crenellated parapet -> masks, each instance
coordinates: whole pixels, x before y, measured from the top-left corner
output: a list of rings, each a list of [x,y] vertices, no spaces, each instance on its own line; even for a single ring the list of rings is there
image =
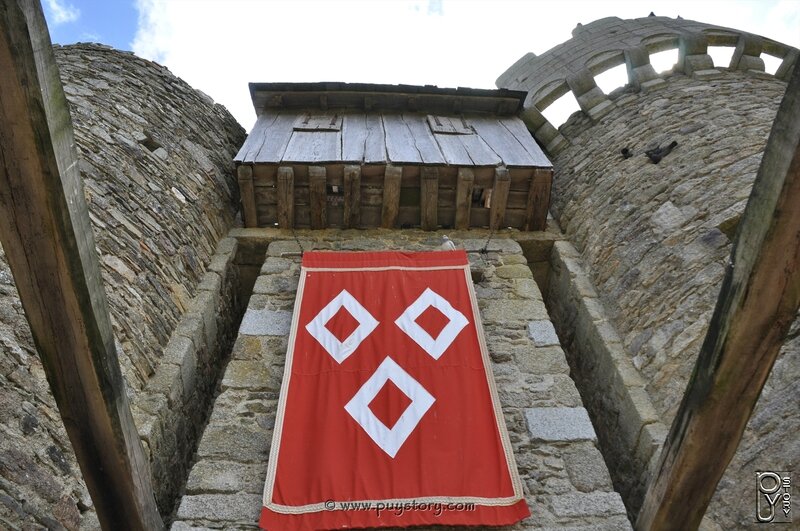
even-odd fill
[[[541,112],[570,90],[583,111],[595,122],[615,108],[615,102],[596,85],[595,76],[624,63],[626,67],[629,85],[638,90],[651,90],[663,87],[666,82],[650,64],[650,54],[678,48],[679,56],[674,70],[700,80],[717,79],[724,75],[724,69],[716,68],[708,51],[709,46],[735,47],[728,70],[747,71],[757,76],[768,76],[761,54],[767,54],[783,60],[774,77],[786,80],[799,54],[797,49],[774,40],[734,29],[678,18],[652,16],[635,19],[604,18],[585,25],[579,24],[572,32],[573,38],[539,55],[528,53],[506,70],[496,81],[497,87],[528,91],[522,118],[537,140],[552,155],[557,154],[568,142]]]

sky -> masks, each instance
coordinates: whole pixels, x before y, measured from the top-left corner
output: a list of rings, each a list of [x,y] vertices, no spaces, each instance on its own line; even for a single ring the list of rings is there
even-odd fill
[[[100,42],[164,64],[175,74],[226,107],[247,130],[255,120],[247,82],[341,81],[345,82],[427,84],[449,87],[495,88],[495,78],[527,52],[540,54],[568,39],[576,25],[605,17],[636,18],[650,14],[690,19],[753,32],[800,48],[800,0],[587,1],[499,0],[42,0],[53,43]],[[578,106],[569,94],[543,112],[557,126]],[[597,82],[606,93],[625,82],[624,66],[599,77]],[[651,58],[657,70],[668,70],[677,58],[676,50]],[[709,50],[717,65],[726,66],[733,49]],[[774,71],[780,61],[767,60],[767,71]]]

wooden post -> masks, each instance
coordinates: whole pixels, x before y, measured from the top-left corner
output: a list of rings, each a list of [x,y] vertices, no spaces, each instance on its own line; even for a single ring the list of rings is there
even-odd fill
[[[323,229],[327,227],[327,211],[326,168],[321,166],[309,166],[308,170],[309,174],[309,189],[310,227],[313,229]]]
[[[491,196],[490,213],[490,228],[494,230],[501,228],[505,217],[506,206],[510,187],[510,178],[508,170],[504,167],[498,167],[495,171],[495,177]]]
[[[552,179],[552,169],[536,168],[533,172],[527,203],[526,220],[524,230],[529,231],[542,231],[546,229],[547,217],[549,207]]]
[[[434,167],[421,167],[420,212],[420,225],[423,230],[436,230],[438,226],[438,169]]]
[[[114,340],[76,154],[70,116],[40,4],[32,0],[9,0],[0,2],[0,192],[0,237],[50,386],[101,523],[104,529],[163,529],[152,489],[149,467],[129,407]]]
[[[398,214],[402,173],[402,167],[386,165],[385,172],[383,190],[382,219],[381,227],[385,228],[395,228]]]
[[[696,529],[723,473],[735,452],[752,411],[800,305],[800,68],[795,68],[775,120],[752,191],[737,231],[716,307],[687,389],[664,445],[657,471],[651,480],[636,525],[639,530]]]
[[[454,227],[459,230],[465,230],[469,228],[474,180],[474,173],[472,169],[463,167],[458,170],[456,197],[456,210]]]
[[[344,196],[343,215],[343,228],[357,228],[360,224],[361,183],[361,166],[345,166],[343,177]]]
[[[240,164],[237,169],[237,173],[242,207],[243,219],[245,226],[249,228],[258,226],[257,214],[255,197],[253,179],[253,169],[252,165],[246,164]]]
[[[294,228],[294,173],[292,167],[283,166],[278,168],[277,175],[277,215],[279,228]]]

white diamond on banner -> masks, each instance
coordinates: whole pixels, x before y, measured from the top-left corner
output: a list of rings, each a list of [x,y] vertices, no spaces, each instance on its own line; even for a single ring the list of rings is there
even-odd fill
[[[418,382],[388,356],[346,405],[345,409],[351,416],[365,431],[374,442],[388,455],[393,458],[416,427],[425,414],[435,401],[434,397]],[[412,401],[390,430],[370,409],[369,405],[385,385],[387,381],[391,382]]]
[[[306,329],[335,360],[340,364],[356,350],[363,340],[373,332],[379,323],[347,290],[343,290],[322,309],[313,320],[306,325]],[[343,306],[360,325],[342,342],[326,328],[326,324],[337,314]]]
[[[401,329],[433,358],[438,360],[452,343],[464,327],[469,323],[468,319],[445,299],[428,287],[415,302],[411,304],[394,323]],[[415,321],[420,315],[427,310],[431,305],[448,318],[449,322],[441,331],[435,339]]]

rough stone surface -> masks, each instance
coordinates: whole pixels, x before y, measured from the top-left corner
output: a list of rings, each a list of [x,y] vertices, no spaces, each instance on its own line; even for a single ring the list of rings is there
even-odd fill
[[[290,329],[292,314],[287,311],[275,311],[274,310],[248,310],[245,314],[243,318],[239,333],[245,335],[281,335],[288,334]]]
[[[528,333],[534,343],[537,347],[542,347],[555,345],[559,345],[559,340],[552,322],[548,320],[539,320],[528,323]]]
[[[775,113],[786,86],[783,80],[724,70],[716,80],[699,80],[676,74],[668,77],[661,89],[638,93],[627,90],[618,93],[617,108],[598,123],[575,113],[559,130],[570,142],[554,159],[555,176],[552,213],[580,255],[561,261],[567,275],[572,275],[570,260],[581,259],[621,343],[612,350],[628,358],[645,382],[645,390],[655,410],[642,407],[642,395],[632,394],[629,409],[617,407],[621,417],[605,414],[609,427],[618,422],[622,429],[620,436],[642,446],[636,424],[647,424],[653,412],[666,427],[671,423],[689,378],[715,304],[735,228],[751,190]],[[796,469],[800,458],[800,447],[794,442],[800,422],[800,409],[786,407],[787,392],[796,392],[791,375],[796,374],[797,344],[787,344],[759,401],[740,448],[719,485],[708,514],[726,529],[752,521],[751,479],[759,469]],[[648,463],[628,452],[613,468],[642,489]],[[676,140],[679,145],[656,166],[643,155],[644,150]],[[618,152],[627,147],[634,156],[625,160]],[[600,396],[603,403],[614,401],[614,397]],[[579,325],[578,317],[567,321]]]
[[[528,425],[528,430],[533,440],[556,441],[596,440],[596,435],[587,412],[583,407],[568,408],[560,407],[549,407],[545,408],[533,408],[525,410],[525,415]]]
[[[237,195],[231,160],[244,137],[242,129],[222,107],[213,105],[164,68],[126,53],[94,45],[79,45],[54,48],[73,120],[79,160],[122,368],[131,395],[142,407],[133,411],[143,437],[154,437],[157,431],[144,407],[157,412],[158,397],[142,391],[157,369],[176,324],[187,311],[218,241],[233,224]],[[35,348],[4,254],[0,253],[0,476],[0,529],[98,529],[99,525]],[[174,434],[162,448],[173,451],[177,443]],[[188,384],[197,373],[187,365],[184,372]],[[169,410],[165,394],[160,410]],[[176,380],[183,394],[183,379]],[[153,452],[145,440],[146,453]]]
[[[519,244],[495,235],[500,252],[483,255],[469,253],[473,271],[481,279],[475,286],[502,408],[529,505],[534,516],[509,529],[631,529],[621,499],[612,489],[608,473],[594,444],[594,433],[571,378],[563,352],[559,346],[536,347],[526,327],[533,320],[548,319],[541,294],[534,281],[521,282],[517,275],[498,276],[495,271],[524,261]],[[264,327],[259,335],[240,333],[202,441],[172,530],[199,528],[255,529],[261,501],[259,494],[265,478],[289,331],[281,327]],[[262,315],[293,311],[300,257],[287,255],[293,241],[271,244],[258,283],[276,287],[267,294],[256,294],[250,299],[248,313]],[[348,234],[320,232],[317,240],[307,245],[330,249],[435,249],[440,242],[438,235],[416,231],[392,232],[356,232],[359,239],[350,239]],[[530,436],[525,408],[577,416],[583,439],[573,440],[573,427],[550,430],[555,436],[542,440]],[[513,306],[516,313],[499,319],[491,318],[501,305]],[[250,324],[243,323],[241,331],[253,332]],[[452,230],[450,236],[457,242],[457,235]]]

